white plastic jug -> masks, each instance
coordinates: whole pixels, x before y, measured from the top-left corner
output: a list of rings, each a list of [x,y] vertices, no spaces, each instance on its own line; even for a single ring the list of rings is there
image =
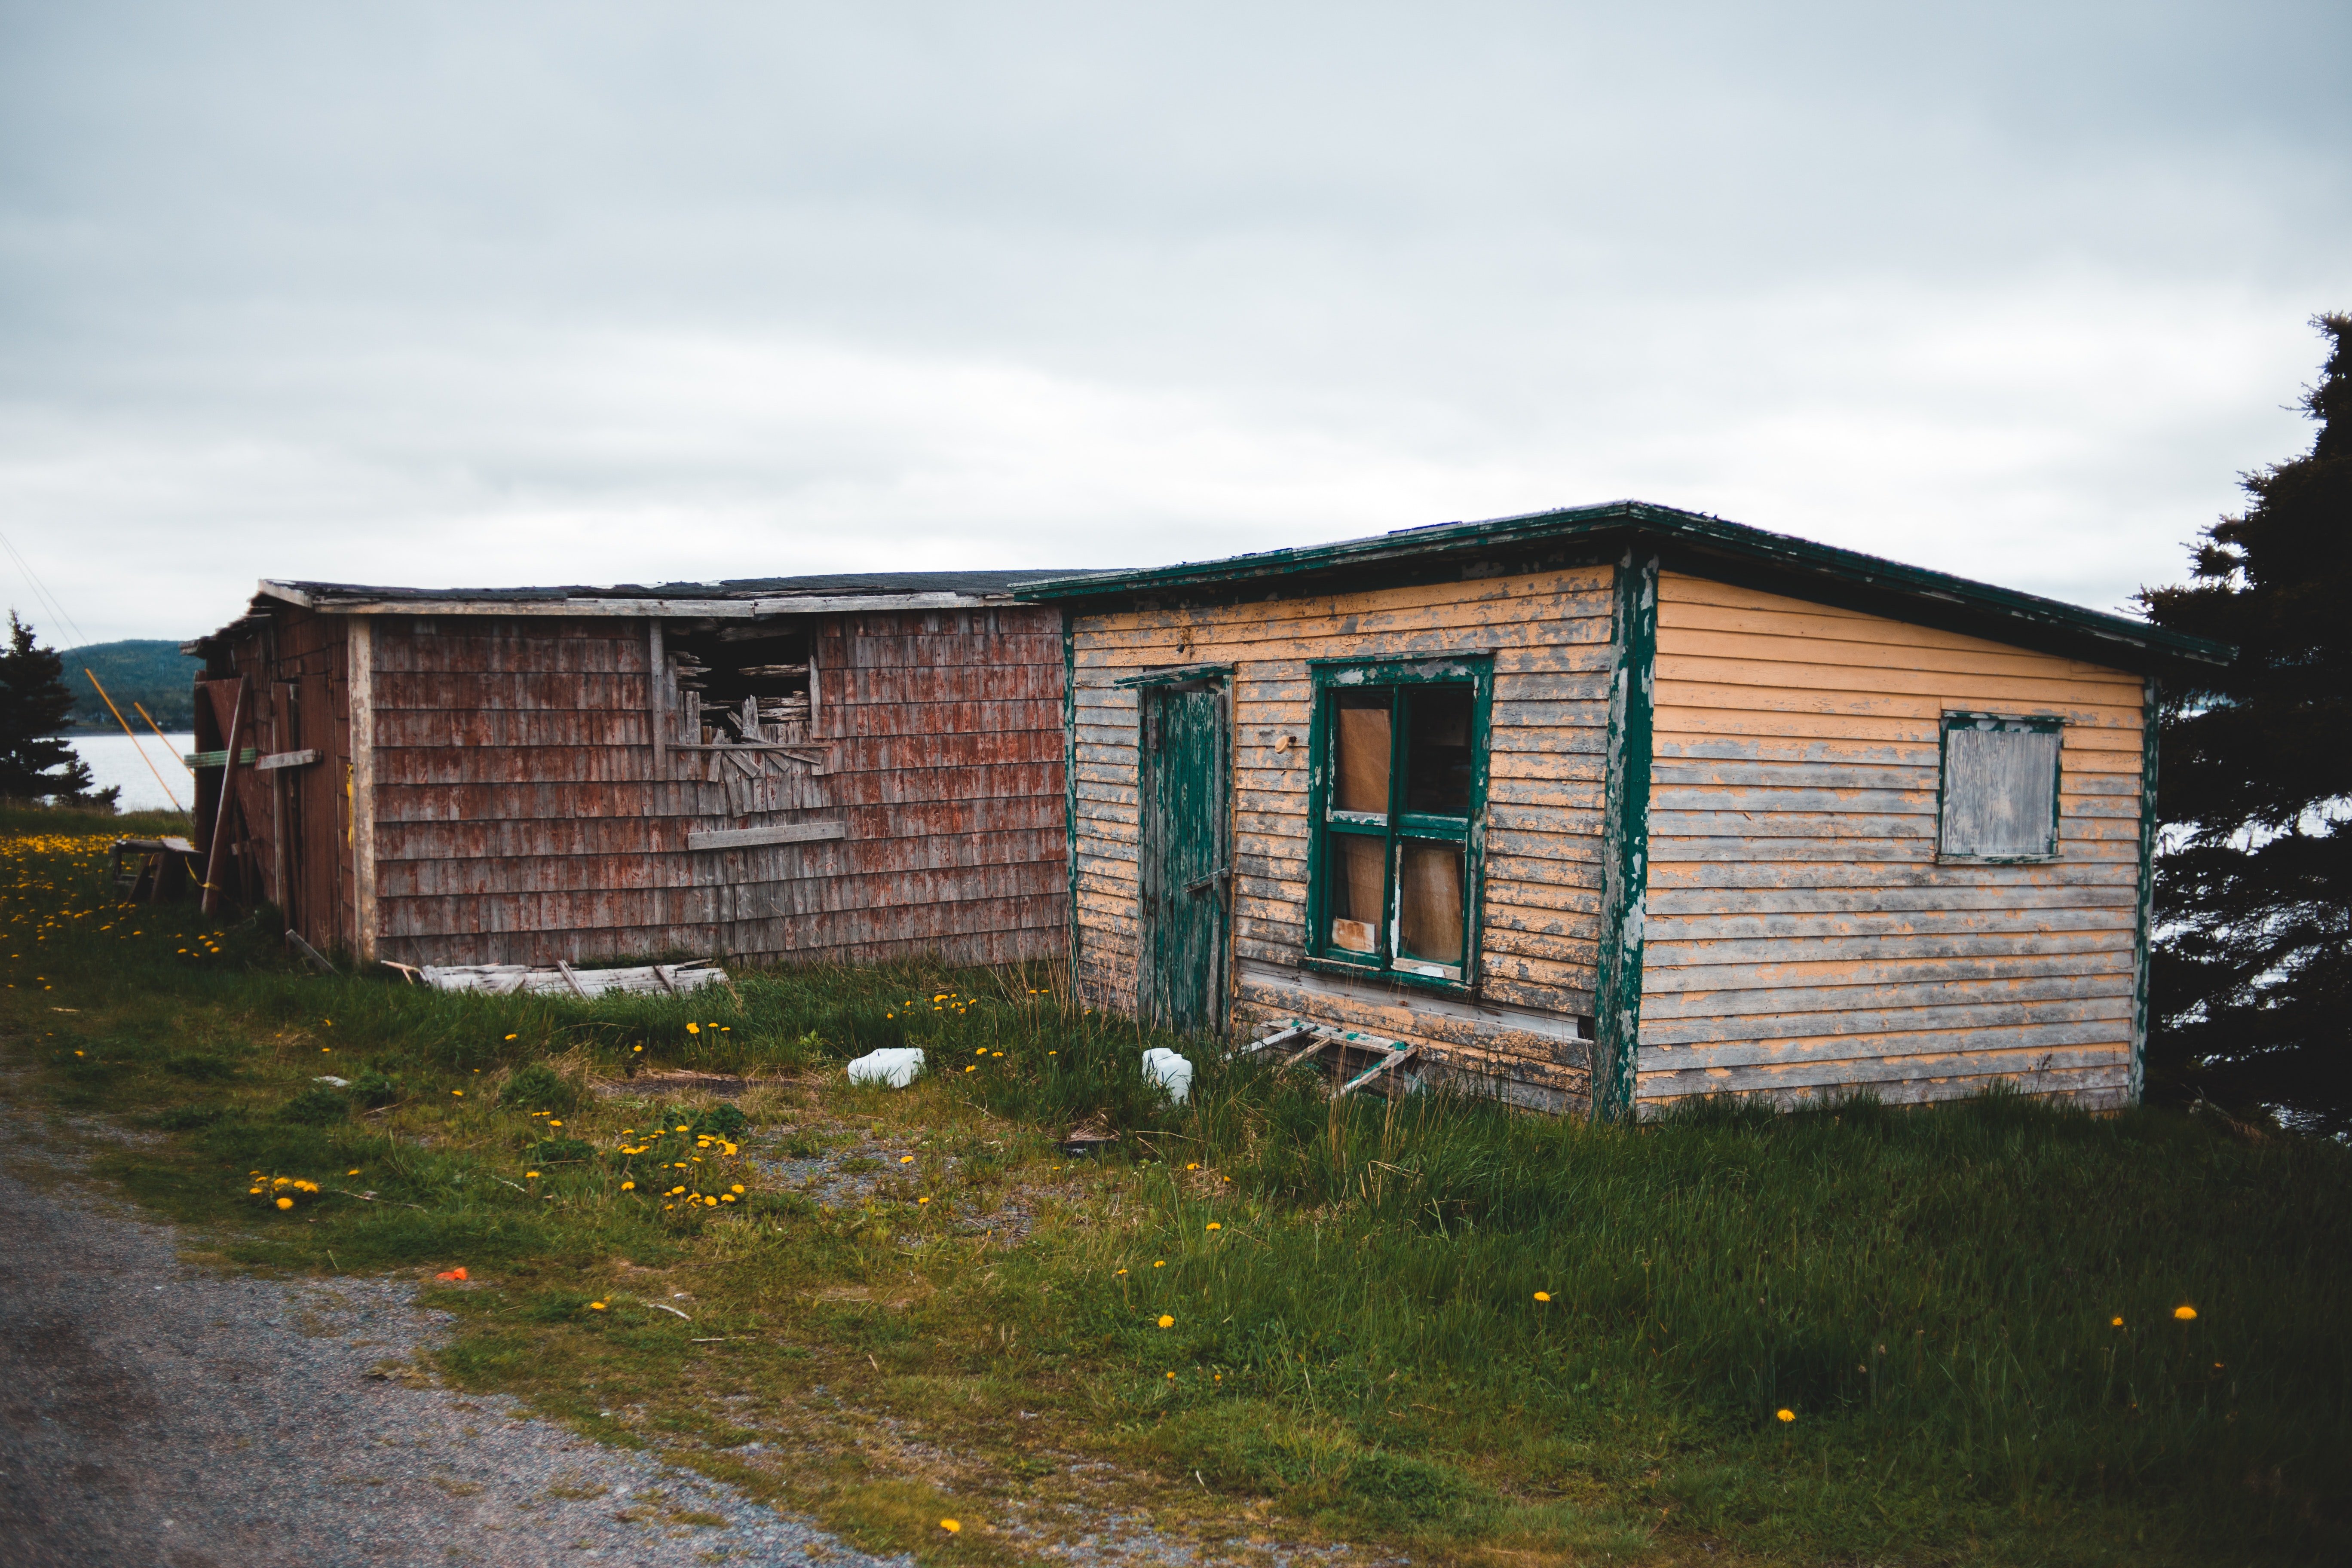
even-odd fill
[[[879,1048],[847,1063],[848,1080],[854,1084],[880,1083],[898,1089],[907,1087],[925,1069],[924,1050],[915,1047]]]
[[[1187,1102],[1190,1083],[1193,1075],[1193,1066],[1187,1058],[1170,1049],[1156,1047],[1144,1054],[1143,1062],[1146,1076],[1165,1088],[1175,1103],[1181,1104]]]

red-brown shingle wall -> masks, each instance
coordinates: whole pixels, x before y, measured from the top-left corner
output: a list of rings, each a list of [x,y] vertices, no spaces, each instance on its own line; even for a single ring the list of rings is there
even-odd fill
[[[1005,962],[1058,952],[1066,904],[1058,616],[1018,608],[881,613],[824,619],[812,638],[821,685],[814,742],[835,745],[835,765],[822,772],[790,764],[754,781],[727,757],[673,750],[657,778],[650,743],[647,626],[639,620],[378,617],[374,639],[376,867],[381,956],[409,963],[593,961],[667,952],[720,953],[761,961],[866,960],[931,952],[955,963]],[[844,839],[711,851],[685,847],[692,830],[833,821],[845,825]]]

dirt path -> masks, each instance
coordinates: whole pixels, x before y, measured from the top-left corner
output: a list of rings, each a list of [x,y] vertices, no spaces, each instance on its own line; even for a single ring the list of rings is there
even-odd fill
[[[466,1396],[370,1375],[384,1362],[406,1358],[445,1331],[446,1317],[414,1309],[407,1281],[286,1282],[214,1274],[183,1265],[171,1229],[134,1219],[79,1184],[35,1184],[0,1165],[0,1563],[9,1568],[305,1568],[479,1563],[516,1568],[625,1558],[635,1568],[707,1563],[861,1565],[877,1563],[726,1489],[635,1453],[601,1447],[524,1415],[510,1399]],[[37,1114],[0,1100],[18,1155],[41,1138]]]

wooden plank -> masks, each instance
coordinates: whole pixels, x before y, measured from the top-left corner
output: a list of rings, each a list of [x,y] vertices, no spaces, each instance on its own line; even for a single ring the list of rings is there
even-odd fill
[[[2104,1073],[2126,1071],[2127,1047],[2103,1046],[2071,1049],[2033,1049],[1998,1053],[1962,1051],[1923,1057],[1891,1057],[1879,1059],[1665,1071],[1641,1074],[1641,1092],[1645,1095],[1682,1095],[1764,1090],[1860,1089],[1883,1083],[1925,1079],[1965,1081],[1976,1088],[1955,1092],[1976,1092],[1997,1079],[2016,1079],[2030,1090],[2032,1079],[2047,1072],[2086,1068]]]
[[[348,633],[348,668],[352,887],[352,917],[357,952],[362,963],[373,963],[381,956],[377,950],[380,922],[375,874],[376,834],[374,822],[376,717],[374,707],[373,622],[354,616]]]
[[[1906,630],[1901,622],[1856,628],[1855,634],[1843,640],[1810,636],[1796,628],[1729,631],[1685,625],[1668,628],[1663,608],[1659,645],[1662,658],[1671,651],[1677,659],[1720,659],[1767,668],[1808,665],[1853,673],[1895,668],[1915,675],[1940,675],[1966,684],[1982,678],[2059,682],[2086,689],[2105,688],[2111,700],[2136,695],[2140,677],[2117,669],[2079,666],[2064,658],[2004,645],[1987,644],[1972,648],[1954,648],[1888,632]]]
[[[1714,670],[1715,679],[1696,679],[1696,671],[1660,669],[1656,699],[1661,709],[1719,710],[1745,715],[1755,725],[1768,724],[1767,715],[1805,714],[1817,721],[1838,717],[1906,720],[1930,725],[1947,710],[1971,708],[2057,714],[2073,726],[2137,733],[2137,710],[2068,700],[2071,689],[2061,683],[2043,683],[2043,689],[2029,692],[2016,689],[2022,683],[1971,685],[1963,690],[1890,690],[1876,687],[1839,687],[1820,681],[1808,686],[1792,680],[1778,683],[1729,678],[1747,671]]]
[[[1854,1037],[1864,1042],[1853,1054],[1876,1054],[1867,1042],[1880,1038],[1962,1035],[1979,1030],[2095,1023],[2104,1030],[2099,1038],[2118,1038],[2117,1025],[2127,1030],[2131,1009],[2130,994],[2076,995],[2064,993],[2051,996],[1970,1005],[1936,1005],[1899,1008],[1864,1005],[1881,999],[1882,988],[1851,988],[1870,993],[1843,1011],[1780,1012],[1698,1019],[1660,1019],[1654,1031],[1646,1019],[1643,1030],[1643,1048],[1675,1051],[1671,1062],[1661,1057],[1659,1066],[1681,1063],[1684,1053],[1697,1052],[1706,1062],[1717,1059],[1706,1052],[1724,1043],[1770,1048]],[[1982,1043],[1988,1049],[1999,1044],[1989,1033]]]
[[[2041,910],[2135,910],[2133,889],[2118,879],[2104,885],[2077,886],[1938,887],[1848,889],[1816,886],[1735,888],[1652,887],[1646,905],[1651,921],[1698,915],[1878,914],[1916,911],[2000,910],[2025,916]]]
[[[1867,937],[1874,940],[1919,939],[1923,953],[1944,952],[1948,938],[1976,936],[2020,936],[2112,931],[2137,926],[2136,910],[2095,907],[2057,909],[1903,910],[1675,915],[1650,914],[1649,941],[1694,944],[1715,941],[1766,941],[1804,944],[1825,939]]]
[[[315,748],[277,752],[254,758],[249,747],[246,754],[247,759],[257,771],[267,772],[314,764],[321,760],[322,752]]]
[[[1933,834],[1906,836],[1898,842],[1885,838],[1726,834],[1701,837],[1673,835],[1654,837],[1652,865],[1658,869],[1691,863],[1723,862],[1786,866],[1814,866],[1841,861],[1879,866],[1886,876],[1902,867],[1925,868],[1943,875],[1993,868],[1935,864]],[[2135,859],[2131,846],[2122,845],[2111,835],[2067,836],[2061,844],[2062,862],[2041,863],[2053,866],[2067,862],[2086,865]]]
[[[1669,1026],[1700,1023],[1754,1033],[1778,1016],[1822,1015],[1863,1016],[1874,1010],[1890,1012],[1942,1008],[1997,1007],[2013,1002],[2054,1000],[2063,1004],[2129,996],[2130,975],[2109,965],[2103,971],[2039,974],[2035,977],[1953,980],[1936,970],[1920,978],[1859,984],[1780,984],[1769,988],[1653,993],[1645,997],[1643,1019]],[[1830,1026],[1801,1023],[1799,1026],[1822,1032]]]
[[[2116,944],[2114,931],[2050,932],[1999,932],[1928,938],[1895,936],[1727,939],[1690,942],[1662,935],[1650,940],[1651,964],[1661,969],[1754,964],[1766,962],[1823,963],[1835,961],[1909,962],[1926,964],[1947,958],[1980,958],[2049,955],[2108,951]],[[2121,946],[2127,955],[2130,945],[2127,934]]]
[[[845,824],[835,820],[797,823],[751,828],[692,831],[687,837],[687,848],[696,851],[746,847],[762,845],[802,843],[845,837]]]
[[[1932,978],[1948,981],[2028,979],[2057,975],[2130,973],[2131,951],[2093,946],[2055,952],[2019,952],[1945,959],[1929,965],[1910,955],[1888,959],[1799,957],[1777,951],[1769,960],[1743,964],[1653,965],[1645,968],[1644,997],[1667,993],[1768,992],[1786,987],[1830,985],[1864,986],[1920,982]]]

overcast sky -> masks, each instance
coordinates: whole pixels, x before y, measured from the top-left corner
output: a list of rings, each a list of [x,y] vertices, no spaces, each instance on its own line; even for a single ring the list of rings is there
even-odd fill
[[[2235,475],[2308,448],[2295,398],[2321,355],[2308,316],[2352,306],[2352,5],[1853,5],[742,4],[161,5],[0,0],[0,526],[89,638],[193,635],[230,618],[261,575],[426,585],[671,580],[878,568],[1139,565],[1634,495],[2106,607],[2183,572],[2183,541],[2236,502]],[[77,640],[1,557],[0,585],[59,645]]]

